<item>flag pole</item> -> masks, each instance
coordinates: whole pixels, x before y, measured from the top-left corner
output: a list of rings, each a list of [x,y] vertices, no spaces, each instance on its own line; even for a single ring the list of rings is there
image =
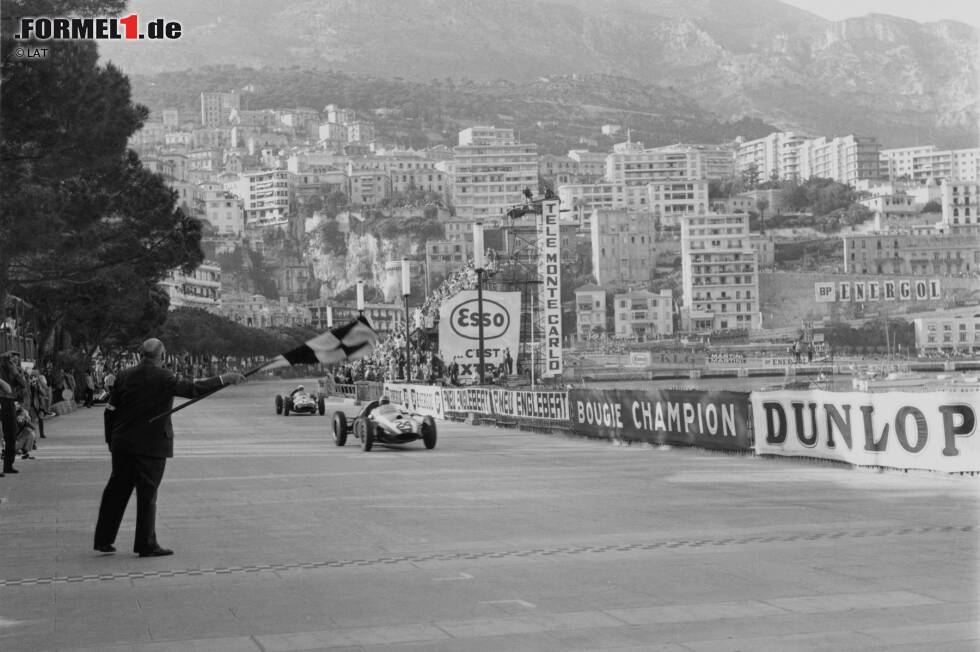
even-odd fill
[[[229,385],[222,384],[221,386],[209,391],[202,395],[191,399],[168,411],[152,417],[149,421],[151,423],[159,419],[170,415],[214,394]],[[266,363],[244,373],[243,376],[247,377],[260,371],[270,363]]]

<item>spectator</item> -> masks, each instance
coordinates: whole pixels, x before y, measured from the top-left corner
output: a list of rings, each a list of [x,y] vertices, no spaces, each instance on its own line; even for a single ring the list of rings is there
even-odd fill
[[[0,356],[0,426],[3,430],[3,469],[0,475],[19,473],[14,467],[14,461],[16,454],[16,438],[18,430],[17,419],[17,402],[23,400],[28,391],[28,383],[21,372],[20,365],[20,354],[14,351],[9,351]]]
[[[15,447],[15,453],[20,453],[22,459],[35,459],[30,454],[36,447],[36,431],[30,414],[26,407],[21,403],[16,403],[16,415],[17,429]]]
[[[95,390],[95,381],[92,369],[90,368],[86,370],[84,378],[84,407],[91,408],[94,402]]]

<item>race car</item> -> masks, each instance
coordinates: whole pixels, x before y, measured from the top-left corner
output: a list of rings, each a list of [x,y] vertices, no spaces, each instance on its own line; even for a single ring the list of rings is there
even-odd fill
[[[364,451],[371,451],[375,443],[384,444],[405,444],[421,439],[426,449],[434,449],[437,439],[437,429],[434,417],[410,413],[389,402],[387,398],[383,398],[379,401],[371,401],[349,422],[347,415],[341,411],[335,412],[333,419],[333,433],[334,441],[337,446],[345,446],[349,433],[361,441],[361,446]]]
[[[321,396],[315,397],[304,390],[303,386],[299,386],[289,394],[285,395],[276,395],[275,400],[275,410],[277,415],[287,416],[292,412],[298,414],[325,415],[325,399]]]

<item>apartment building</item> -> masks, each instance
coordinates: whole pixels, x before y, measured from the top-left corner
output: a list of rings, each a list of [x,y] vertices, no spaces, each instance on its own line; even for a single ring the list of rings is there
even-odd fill
[[[710,204],[708,196],[708,181],[704,179],[692,179],[690,180],[670,180],[653,182],[647,185],[647,210],[660,220],[662,226],[673,227],[679,226],[679,217],[683,215],[704,214],[710,210]]]
[[[823,137],[805,140],[800,146],[800,178],[807,179],[812,177],[827,178],[846,184],[853,184],[862,179],[876,179],[881,177],[880,152],[880,145],[875,137],[850,135],[843,137],[837,137],[830,139]]]
[[[658,293],[642,290],[626,292],[614,295],[614,338],[635,338],[642,341],[673,335],[673,297],[671,289],[663,289]]]
[[[167,275],[158,285],[165,290],[170,302],[169,309],[173,310],[180,307],[202,308],[211,312],[218,312],[221,306],[221,270],[217,263],[205,262],[189,273],[185,273],[178,268],[170,271]]]
[[[754,328],[760,325],[758,262],[750,240],[748,214],[710,214],[702,216],[681,216],[681,246],[683,297],[683,319],[685,328],[700,333]]]
[[[458,216],[471,219],[501,218],[510,208],[524,201],[523,191],[527,188],[536,194],[538,186],[538,158],[536,145],[519,143],[512,129],[499,129],[494,127],[476,126],[459,132],[459,145],[453,148],[452,180],[449,186]]]
[[[246,228],[274,226],[286,226],[291,212],[292,194],[290,171],[276,169],[241,173],[237,179],[226,184],[225,189],[242,199],[245,216]]]
[[[621,286],[636,283],[644,283],[651,280],[655,270],[656,250],[656,225],[651,215],[631,211],[619,210],[595,210],[592,215],[590,226],[593,273],[598,284],[609,287]]]
[[[590,283],[575,289],[576,324],[576,331],[579,339],[586,340],[595,335],[608,334],[606,299],[606,289],[600,286]]]
[[[773,178],[784,180],[800,178],[800,147],[807,137],[795,132],[775,132],[761,138],[739,143],[736,154],[736,170],[740,176],[754,169],[756,173],[755,182],[761,183]]]
[[[942,223],[948,227],[974,227],[980,224],[980,182],[976,181],[942,180],[941,189]]]
[[[844,272],[848,274],[861,275],[873,274],[896,275],[936,274],[943,275],[975,274],[980,268],[980,234],[967,234],[933,229],[932,233],[922,234],[890,233],[850,234],[842,236],[844,252]]]

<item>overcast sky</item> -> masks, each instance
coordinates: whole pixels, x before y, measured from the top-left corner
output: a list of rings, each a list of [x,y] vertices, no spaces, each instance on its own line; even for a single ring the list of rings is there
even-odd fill
[[[883,13],[911,19],[920,22],[931,22],[944,19],[954,19],[980,27],[980,3],[975,0],[782,0],[787,3],[804,9],[814,14],[828,19],[835,20],[865,15],[869,13]]]

